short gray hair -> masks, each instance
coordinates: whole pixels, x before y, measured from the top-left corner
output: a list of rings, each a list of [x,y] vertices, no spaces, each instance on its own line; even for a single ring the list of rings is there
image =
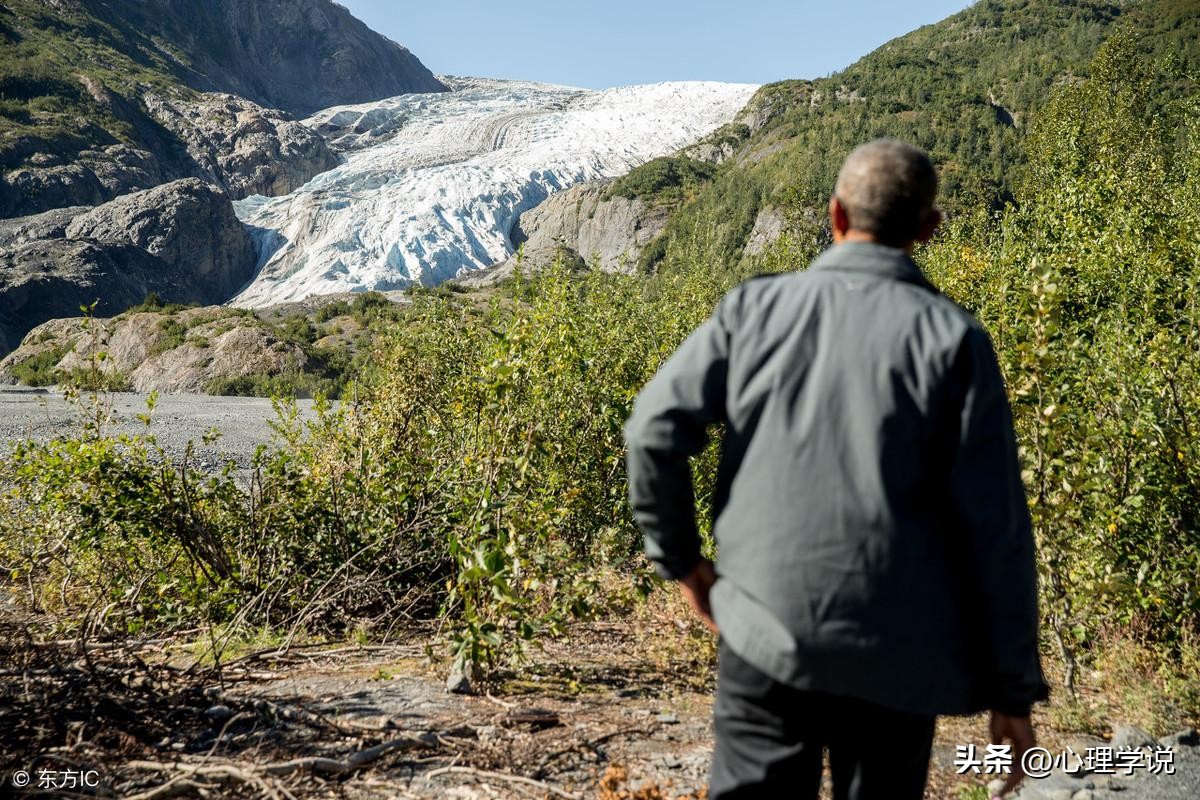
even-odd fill
[[[847,214],[852,229],[871,234],[883,244],[898,246],[913,241],[933,212],[937,189],[937,176],[931,160],[925,152],[909,144],[893,139],[881,138],[859,146],[848,157],[840,170],[834,192]]]

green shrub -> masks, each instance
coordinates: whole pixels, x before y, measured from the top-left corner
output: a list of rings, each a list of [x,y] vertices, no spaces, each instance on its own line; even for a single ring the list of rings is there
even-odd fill
[[[188,328],[177,319],[174,315],[170,314],[159,321],[158,328],[163,335],[156,339],[149,351],[150,356],[156,355],[173,350],[182,345],[185,341]]]
[[[11,372],[14,378],[20,383],[28,386],[37,387],[53,385],[58,382],[57,365],[67,353],[69,348],[60,346],[42,350],[33,356],[13,366]]]
[[[163,302],[157,293],[152,292],[147,294],[143,302],[126,310],[122,315],[123,316],[134,313],[145,312],[159,312],[167,314],[172,314],[190,308],[198,307],[193,304],[167,303]]]
[[[314,321],[318,324],[324,324],[337,317],[350,314],[351,308],[351,304],[345,301],[339,300],[338,301],[327,303],[318,308],[314,315]]]
[[[613,183],[607,192],[608,196],[619,196],[629,198],[642,198],[652,203],[678,202],[699,185],[711,180],[717,170],[712,165],[682,156],[656,158],[636,168]]]
[[[309,373],[293,371],[273,374],[261,373],[233,377],[227,376],[214,379],[205,384],[204,390],[206,394],[221,396],[229,396],[297,398],[311,398],[319,394],[335,399],[340,394],[340,382]]]
[[[305,347],[313,343],[316,339],[318,334],[307,314],[300,313],[288,316],[276,327],[282,339]]]
[[[1047,628],[1067,666],[1067,683],[1105,628],[1134,626],[1168,653],[1200,616],[1200,436],[1200,307],[1197,302],[1200,279],[1200,166],[1195,147],[1199,133],[1195,100],[1161,106],[1155,94],[1158,72],[1138,56],[1134,40],[1120,35],[1103,48],[1092,65],[1090,80],[1060,89],[1042,115],[1030,144],[1030,171],[1014,205],[999,218],[961,218],[925,255],[933,280],[975,312],[993,334],[1011,392],[1041,560],[1041,581]]]
[[[128,375],[120,372],[99,370],[89,367],[77,367],[70,370],[59,371],[57,375],[57,383],[72,390],[86,392],[126,392],[132,390],[132,384]]]

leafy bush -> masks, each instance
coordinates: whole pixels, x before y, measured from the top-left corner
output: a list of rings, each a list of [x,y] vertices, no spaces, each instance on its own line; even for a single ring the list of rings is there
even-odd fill
[[[53,385],[58,382],[57,365],[68,351],[66,347],[52,347],[41,351],[29,358],[13,366],[11,372],[14,378],[20,383],[28,386],[37,387]]]
[[[206,394],[221,396],[230,396],[292,398],[311,398],[321,395],[335,400],[340,394],[342,386],[339,380],[305,372],[294,371],[282,373],[257,373],[249,375],[220,377],[210,381],[203,387]]]
[[[122,373],[110,370],[100,370],[87,367],[77,367],[72,369],[60,371],[56,374],[56,383],[75,391],[92,392],[124,392],[131,391],[132,384],[129,376]]]
[[[677,202],[701,184],[711,180],[716,170],[712,165],[683,156],[668,156],[654,159],[636,168],[613,183],[606,194],[610,197],[643,198],[652,203]]]
[[[123,315],[144,312],[158,312],[170,314],[183,310],[198,307],[193,304],[167,303],[163,301],[156,293],[152,292],[147,294],[143,302],[126,310]]]
[[[340,300],[325,304],[319,307],[314,315],[314,322],[321,324],[327,323],[337,317],[349,314],[351,310],[351,304],[345,301]]]
[[[318,333],[307,315],[303,313],[289,315],[276,327],[280,336],[284,341],[289,341],[301,345],[302,347],[310,345],[316,340]]]
[[[999,217],[962,219],[925,254],[928,270],[941,287],[970,307],[993,333],[1012,395],[1041,558],[1042,591],[1049,629],[1073,682],[1076,664],[1105,628],[1135,626],[1168,652],[1200,617],[1200,437],[1200,308],[1197,304],[1200,276],[1200,161],[1196,158],[1197,112],[1195,97],[1161,107],[1155,89],[1160,80],[1157,70],[1140,58],[1132,38],[1118,35],[1098,53],[1088,81],[1060,89],[1041,117],[1030,145],[1030,170],[1016,205]]]
[[[172,313],[159,320],[158,327],[163,335],[155,341],[149,352],[151,357],[174,349],[184,344],[188,328],[176,318]]]

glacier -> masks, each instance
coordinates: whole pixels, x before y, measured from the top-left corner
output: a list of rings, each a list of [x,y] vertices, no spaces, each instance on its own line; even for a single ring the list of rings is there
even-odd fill
[[[260,252],[257,275],[230,303],[242,307],[259,307],[337,292],[399,289],[415,284],[434,285],[509,258],[514,251],[508,235],[519,215],[555,192],[584,181],[618,176],[655,157],[670,154],[698,140],[730,120],[746,105],[757,85],[710,82],[674,82],[594,90],[526,82],[482,79],[452,79],[451,93],[404,95],[377,102],[325,109],[302,122],[324,135],[343,155],[345,162],[287,195],[273,198],[253,196],[235,203],[235,211],[254,236]]]

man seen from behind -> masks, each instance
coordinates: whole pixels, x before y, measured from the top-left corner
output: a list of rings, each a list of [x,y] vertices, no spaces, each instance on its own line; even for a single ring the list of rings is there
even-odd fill
[[[917,800],[923,796],[936,716],[990,711],[992,740],[1012,744],[1013,766],[1006,791],[1020,781],[1020,755],[1034,744],[1030,705],[1048,696],[1039,661],[1034,547],[1007,398],[996,356],[985,332],[971,315],[938,292],[910,258],[914,245],[930,239],[938,224],[936,171],[923,151],[884,138],[862,145],[846,159],[829,206],[834,244],[805,271],[750,279],[729,292],[641,392],[625,428],[630,499],[649,556],[662,576],[678,581],[691,605],[720,636],[710,799],[818,797],[824,750],[828,750],[836,800]],[[725,427],[714,504],[715,565],[701,556],[689,458],[701,452],[714,424]]]

